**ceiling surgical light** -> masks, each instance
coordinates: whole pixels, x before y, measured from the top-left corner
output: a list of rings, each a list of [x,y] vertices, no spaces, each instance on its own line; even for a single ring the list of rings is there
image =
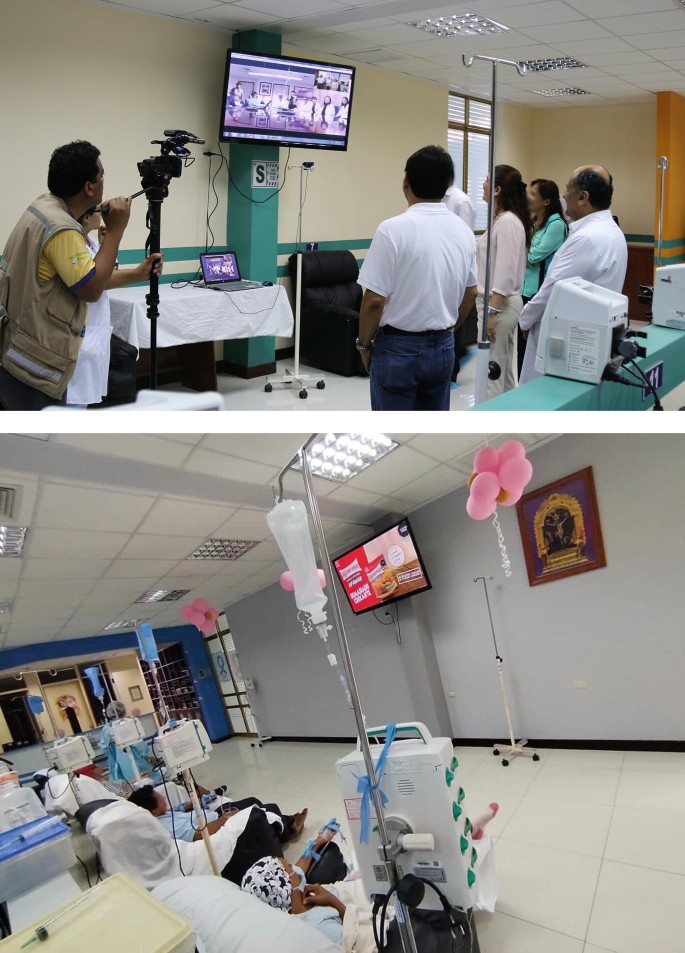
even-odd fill
[[[307,451],[310,469],[317,476],[339,483],[344,483],[395,449],[399,444],[384,434],[354,433],[342,434],[328,433],[320,435]],[[299,464],[294,464],[292,469],[300,470]]]

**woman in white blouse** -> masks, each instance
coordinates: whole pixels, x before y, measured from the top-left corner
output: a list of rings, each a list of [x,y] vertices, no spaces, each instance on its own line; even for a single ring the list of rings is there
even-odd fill
[[[484,181],[483,198],[486,202],[494,201],[488,330],[490,345],[490,360],[499,364],[502,373],[497,381],[488,381],[488,399],[516,387],[516,343],[518,318],[523,306],[521,294],[532,227],[527,205],[526,186],[519,171],[508,165],[496,165],[494,189],[490,186],[489,177]],[[480,327],[483,318],[487,241],[487,230],[478,241],[477,252],[478,274],[478,290],[477,307]]]

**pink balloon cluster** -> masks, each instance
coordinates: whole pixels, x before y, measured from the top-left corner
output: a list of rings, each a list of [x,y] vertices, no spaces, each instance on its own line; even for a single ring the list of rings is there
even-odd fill
[[[183,619],[196,626],[203,634],[207,635],[214,634],[215,630],[215,624],[219,614],[219,610],[211,606],[205,598],[200,598],[191,603],[180,608],[180,615]]]
[[[521,498],[525,486],[530,482],[533,472],[532,464],[526,457],[525,447],[520,441],[512,440],[503,444],[500,448],[484,447],[476,453],[473,464],[474,470],[469,479],[470,494],[466,504],[467,513],[473,520],[484,520],[493,515],[498,505],[513,506]]]
[[[279,583],[282,589],[290,592],[294,591],[295,586],[292,572],[286,571],[279,576]],[[317,569],[320,586],[325,589],[326,583],[325,573],[323,569]]]

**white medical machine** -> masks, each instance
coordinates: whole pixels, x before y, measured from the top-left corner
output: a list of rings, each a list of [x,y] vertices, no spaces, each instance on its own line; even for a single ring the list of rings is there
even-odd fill
[[[84,734],[57,740],[53,746],[46,749],[45,753],[50,764],[61,771],[72,772],[91,764],[94,757],[94,751],[88,738]]]
[[[652,306],[652,324],[679,330],[685,330],[685,263],[660,267],[656,269],[653,291]]]
[[[205,728],[198,719],[171,722],[160,729],[154,743],[154,749],[158,755],[164,762],[170,776],[180,773],[196,765],[209,760],[209,753],[213,748]]]
[[[616,352],[615,343],[622,339],[629,325],[627,297],[577,277],[559,280],[554,286],[542,320],[535,364],[536,371],[544,374],[574,380],[588,384],[598,384]]]
[[[424,724],[418,723],[398,724],[396,738],[389,747],[380,782],[380,789],[388,800],[383,802],[387,828],[392,840],[388,853],[395,858],[399,875],[411,874],[434,883],[450,902],[467,910],[473,906],[471,892],[476,876],[472,868],[477,860],[477,850],[468,838],[472,826],[461,806],[465,795],[459,783],[458,761],[449,738],[433,738]],[[337,761],[336,768],[364,888],[368,896],[386,894],[390,887],[386,865],[382,862],[382,848],[376,825],[376,815],[371,803],[368,843],[361,843],[362,796],[359,792],[359,779],[367,774],[359,739],[356,750]],[[441,909],[440,901],[433,890],[427,889],[421,908]],[[379,727],[367,730],[369,741],[386,741],[388,728]],[[371,743],[371,748],[375,769],[384,745]]]

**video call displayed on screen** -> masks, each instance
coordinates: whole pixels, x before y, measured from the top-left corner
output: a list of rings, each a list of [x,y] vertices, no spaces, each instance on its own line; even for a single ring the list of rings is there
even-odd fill
[[[354,68],[298,59],[234,51],[229,51],[225,76],[219,138],[225,142],[259,142],[286,146],[343,150],[347,148],[354,77]]]

